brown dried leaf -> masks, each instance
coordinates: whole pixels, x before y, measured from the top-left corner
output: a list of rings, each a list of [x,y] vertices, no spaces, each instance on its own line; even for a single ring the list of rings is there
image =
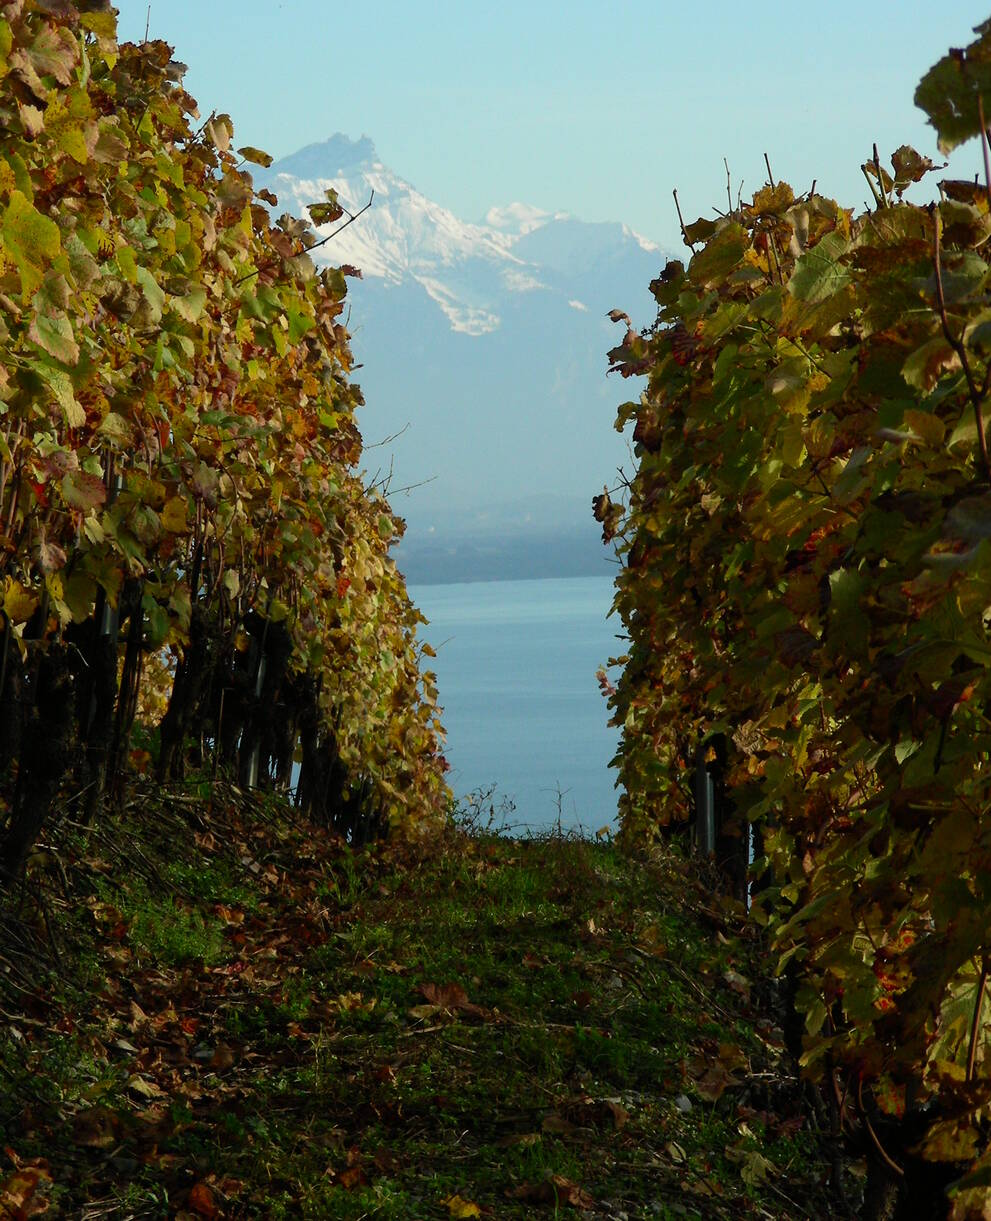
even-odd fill
[[[79,1146],[102,1149],[113,1147],[117,1140],[116,1132],[120,1125],[119,1117],[105,1107],[99,1106],[77,1113],[73,1120],[73,1142]]]
[[[198,1182],[191,1188],[187,1200],[187,1208],[199,1217],[206,1218],[210,1221],[221,1216],[221,1212],[218,1206],[212,1189],[206,1182]]]
[[[520,1199],[528,1202],[548,1204],[558,1207],[562,1205],[585,1209],[594,1207],[594,1199],[581,1187],[563,1176],[554,1174],[537,1184],[524,1184],[511,1193],[512,1198]]]

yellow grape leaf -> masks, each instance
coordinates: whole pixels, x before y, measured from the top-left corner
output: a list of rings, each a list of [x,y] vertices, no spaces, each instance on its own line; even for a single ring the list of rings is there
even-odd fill
[[[61,241],[58,226],[48,217],[39,212],[21,191],[16,189],[10,192],[10,199],[0,221],[0,233],[4,246],[19,270],[23,294],[26,300],[41,284],[44,272],[61,250]]]
[[[101,37],[115,41],[117,32],[116,21],[116,15],[112,12],[92,12],[81,14],[79,19],[81,27]]]
[[[273,158],[270,154],[251,146],[246,146],[237,150],[240,156],[252,163],[260,165],[266,168],[272,164]]]
[[[161,522],[164,529],[171,533],[179,534],[188,532],[189,527],[186,518],[187,507],[185,499],[179,497],[172,497],[165,504],[161,513]]]
[[[8,195],[16,187],[16,179],[14,173],[9,164],[6,160],[0,159],[0,195]]]
[[[8,576],[5,582],[3,610],[13,624],[26,623],[38,606],[38,598],[12,577]]]
[[[473,1202],[464,1199],[459,1195],[455,1194],[442,1201],[447,1207],[452,1218],[470,1218],[482,1216],[479,1206]]]

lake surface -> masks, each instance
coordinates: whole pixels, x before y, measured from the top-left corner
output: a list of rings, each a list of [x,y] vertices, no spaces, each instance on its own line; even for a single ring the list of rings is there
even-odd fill
[[[596,669],[624,650],[619,617],[607,617],[614,589],[610,577],[571,578],[412,586],[410,596],[431,622],[421,635],[437,650],[436,660],[424,659],[437,673],[451,772],[449,779],[457,797],[496,785],[496,804],[506,797],[516,806],[508,822],[541,830],[555,825],[560,810],[562,825],[595,831],[614,822],[616,811],[615,769],[608,767],[618,741],[618,731],[607,726],[608,708],[596,679]]]

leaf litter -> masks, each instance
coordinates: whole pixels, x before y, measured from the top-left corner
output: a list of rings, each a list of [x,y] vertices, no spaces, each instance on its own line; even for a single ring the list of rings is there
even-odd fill
[[[359,853],[277,803],[221,785],[192,794],[147,786],[116,821],[89,831],[64,824],[32,869],[25,892],[3,912],[0,991],[7,1022],[0,1040],[1,1116],[8,1143],[0,1159],[0,1217],[434,1217],[737,1218],[830,1216],[830,1151],[782,1050],[773,985],[763,978],[756,933],[742,934],[685,861],[660,851],[638,865],[606,843],[560,837],[517,841],[451,829],[424,849],[386,847]]]

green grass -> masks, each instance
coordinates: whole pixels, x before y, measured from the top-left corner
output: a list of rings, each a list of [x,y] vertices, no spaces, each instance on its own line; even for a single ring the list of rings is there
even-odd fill
[[[610,845],[560,838],[526,842],[453,832],[423,859],[395,852],[354,855],[317,829],[246,800],[240,813],[182,805],[177,813],[153,807],[98,843],[74,842],[60,933],[85,969],[51,974],[20,1039],[0,1034],[0,1115],[17,1158],[44,1157],[64,1214],[169,1216],[186,1207],[191,1188],[208,1191],[223,1215],[264,1218],[447,1218],[455,1195],[501,1218],[578,1215],[573,1205],[538,1202],[552,1180],[595,1200],[594,1217],[792,1218],[830,1215],[821,1187],[826,1159],[786,1064],[755,1032],[756,1013],[721,981],[727,967],[751,976],[759,969],[759,945],[737,937],[728,921],[714,937],[712,904],[684,861],[662,853],[648,865],[631,862]],[[722,1053],[740,1065],[716,1100],[698,1078]],[[125,859],[129,834],[140,838],[148,867],[133,875],[107,858],[114,841]],[[757,1093],[774,1077],[776,1108]],[[429,997],[447,986],[448,1007],[430,1006]],[[188,815],[194,835],[174,825]]]

